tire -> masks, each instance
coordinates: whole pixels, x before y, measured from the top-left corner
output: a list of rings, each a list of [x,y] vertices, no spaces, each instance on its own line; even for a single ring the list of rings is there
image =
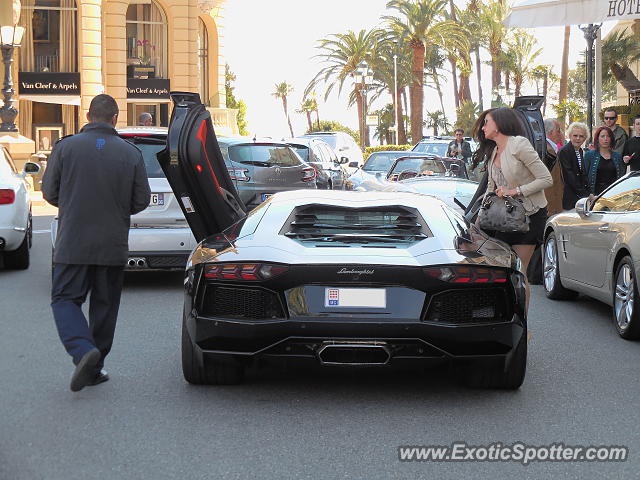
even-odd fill
[[[467,386],[474,388],[484,388],[508,390],[517,390],[522,384],[524,380],[526,372],[527,354],[527,330],[525,329],[524,333],[515,349],[508,365],[504,369],[504,366],[494,367],[473,366],[469,368],[467,379]]]
[[[578,293],[572,290],[564,288],[562,284],[559,268],[559,263],[557,243],[556,237],[554,231],[547,236],[543,248],[542,254],[543,268],[543,285],[547,297],[554,300],[565,299],[573,299],[577,297]]]
[[[638,289],[633,262],[629,255],[622,259],[617,268],[613,281],[614,290],[613,295],[613,312],[614,324],[620,336],[626,339],[636,339],[640,337],[640,314],[636,306],[640,306],[640,302],[638,296]]]
[[[10,269],[23,270],[28,269],[30,263],[29,240],[29,231],[27,231],[23,240],[19,247],[14,251],[4,252],[4,265],[6,269]]]
[[[225,385],[238,384],[242,382],[244,378],[244,366],[236,364],[228,364],[214,361],[206,358],[203,366],[195,354],[195,350],[185,324],[183,321],[182,330],[182,364],[183,376],[188,383],[199,385]]]

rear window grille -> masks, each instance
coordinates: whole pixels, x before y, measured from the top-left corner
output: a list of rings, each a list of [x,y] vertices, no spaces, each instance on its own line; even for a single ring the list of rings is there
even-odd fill
[[[337,207],[324,205],[312,205],[297,208],[289,218],[280,234],[302,240],[356,240],[360,239],[366,242],[379,240],[417,241],[431,236],[425,221],[415,209],[401,206],[393,206],[358,208]]]
[[[207,285],[203,301],[202,314],[206,316],[233,318],[258,319],[265,319],[284,318],[283,310],[276,293],[267,290],[236,287],[223,287]]]
[[[492,289],[467,289],[451,290],[437,294],[432,297],[425,317],[425,321],[449,324],[468,324],[487,323],[506,322],[511,320],[510,309],[507,293],[504,289],[494,288]]]

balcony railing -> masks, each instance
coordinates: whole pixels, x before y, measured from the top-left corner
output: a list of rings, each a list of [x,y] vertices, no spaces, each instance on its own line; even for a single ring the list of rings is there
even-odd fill
[[[213,126],[218,133],[229,135],[233,134],[238,135],[239,131],[237,123],[237,119],[238,109],[231,109],[211,107],[207,107],[207,110],[211,113]]]
[[[629,91],[629,105],[638,104],[640,104],[640,90],[633,90]]]
[[[35,66],[34,71],[39,72],[59,72],[59,59],[58,55],[35,55]]]

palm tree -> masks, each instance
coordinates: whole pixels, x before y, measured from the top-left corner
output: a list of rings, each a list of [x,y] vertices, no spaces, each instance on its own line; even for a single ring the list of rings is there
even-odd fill
[[[388,104],[382,109],[372,112],[380,118],[373,137],[376,138],[380,141],[380,144],[391,144],[392,140],[392,133],[391,128],[394,124],[394,110],[392,104]]]
[[[496,93],[501,83],[500,78],[499,59],[500,55],[503,50],[502,44],[508,30],[505,26],[503,22],[509,12],[509,7],[505,0],[493,0],[488,3],[483,5],[480,10],[480,21],[485,26],[486,32],[486,45],[491,57],[492,73],[492,91]]]
[[[414,143],[422,139],[423,114],[424,92],[423,94],[424,73],[425,45],[435,45],[443,47],[456,48],[461,51],[468,47],[462,28],[455,22],[444,17],[448,0],[390,0],[387,4],[387,8],[398,11],[400,17],[390,16],[384,17],[392,27],[398,30],[409,44],[412,50],[412,81],[410,87],[411,121],[411,136]]]
[[[443,111],[438,110],[431,112],[427,112],[426,117],[425,126],[428,128],[433,128],[433,132],[434,136],[438,136],[438,129],[446,130],[450,128],[450,125]]]
[[[371,52],[377,43],[378,39],[383,32],[377,29],[367,31],[363,29],[356,34],[352,30],[346,33],[332,34],[326,38],[319,40],[316,48],[320,49],[323,53],[315,56],[322,59],[326,66],[321,69],[310,82],[304,92],[304,96],[308,95],[320,82],[326,86],[324,98],[326,100],[334,88],[338,86],[338,96],[342,91],[345,81],[353,77],[361,63],[371,61]],[[362,83],[355,83],[349,99],[349,107],[356,101],[361,139],[365,138],[366,134],[363,115],[364,109]]]
[[[602,66],[603,74],[610,72],[615,78],[627,91],[640,89],[640,82],[629,66],[640,59],[640,44],[635,35],[629,35],[626,29],[613,32],[606,37],[602,43]]]
[[[543,106],[542,113],[544,117],[546,110],[547,100],[547,96],[549,89],[549,80],[553,74],[551,65],[539,65],[531,70],[530,76],[536,83],[537,94],[542,95],[545,99]],[[539,82],[543,83],[542,84],[542,91],[540,91],[540,87]]]
[[[486,27],[481,23],[480,13],[481,3],[477,0],[470,0],[466,10],[462,11],[462,21],[469,33],[470,51],[474,52],[476,67],[476,74],[478,94],[478,100],[480,111],[484,110],[483,104],[482,79],[481,71],[480,48],[484,40]]]
[[[302,114],[302,113],[306,114],[308,125],[308,131],[312,130],[313,124],[311,118],[311,114],[315,111],[317,111],[317,103],[315,99],[311,98],[306,98],[299,107],[301,108],[295,111]]]
[[[275,85],[275,92],[272,93],[273,96],[281,99],[285,116],[288,123],[289,129],[292,138],[294,135],[289,116],[288,111],[287,102],[287,98],[293,91],[293,86],[284,81]]]
[[[479,105],[471,101],[462,101],[456,112],[457,116],[456,121],[454,126],[457,128],[462,128],[469,137],[472,133],[472,130],[476,120],[482,111]]]
[[[569,51],[570,33],[571,29],[570,26],[565,26],[564,34],[563,49],[561,68],[560,84],[559,93],[559,103],[566,101],[568,92],[568,82],[569,76],[568,61]],[[565,120],[564,116],[559,116],[558,120],[562,122]]]
[[[507,40],[508,48],[508,55],[512,61],[511,68],[515,89],[514,95],[517,97],[521,95],[521,86],[531,73],[533,62],[542,51],[541,47],[536,49],[537,42],[534,36],[521,29],[513,30],[512,36]]]
[[[443,70],[446,57],[440,48],[434,45],[428,45],[425,51],[425,74],[428,80],[430,78],[433,82],[433,87],[438,93],[441,110],[445,111],[441,81],[444,80],[444,76],[439,71]],[[431,87],[428,82],[426,86]]]

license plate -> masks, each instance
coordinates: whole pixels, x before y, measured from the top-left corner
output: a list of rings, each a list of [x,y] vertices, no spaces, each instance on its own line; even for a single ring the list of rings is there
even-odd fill
[[[262,193],[261,197],[261,201],[263,202],[273,194],[269,193]]]
[[[151,196],[150,202],[150,206],[163,206],[164,204],[164,193],[152,193]]]
[[[325,288],[325,307],[333,307],[386,308],[386,289],[347,288]]]

